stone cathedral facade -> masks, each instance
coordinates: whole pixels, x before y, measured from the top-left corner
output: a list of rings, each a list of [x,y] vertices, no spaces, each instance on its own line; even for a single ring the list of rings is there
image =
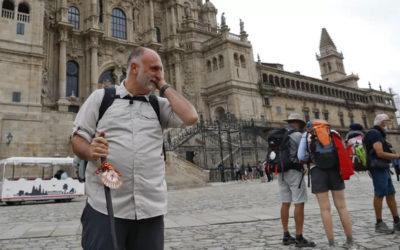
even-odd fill
[[[344,130],[352,122],[358,122],[370,128],[375,114],[384,112],[395,118],[395,108],[392,94],[378,90],[357,88],[358,75],[347,75],[343,63],[343,54],[339,52],[326,30],[322,30],[320,51],[316,59],[320,62],[321,80],[285,70],[282,64],[254,61],[253,49],[241,20],[240,25],[240,34],[231,34],[224,15],[217,21],[217,8],[208,0],[0,0],[0,158],[11,156],[60,156],[71,155],[70,134],[74,117],[84,101],[95,89],[117,84],[126,77],[126,59],[131,50],[139,46],[145,46],[158,51],[164,63],[166,80],[194,104],[205,120],[216,120],[231,114],[237,119],[254,121],[261,126],[280,126],[290,112],[302,113],[306,119],[325,118],[337,129]],[[393,144],[400,145],[399,133],[393,129],[390,136]],[[393,118],[393,127],[397,127],[397,121]]]

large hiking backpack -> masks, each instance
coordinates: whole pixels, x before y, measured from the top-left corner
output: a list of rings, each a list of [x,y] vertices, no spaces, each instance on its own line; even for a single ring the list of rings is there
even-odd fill
[[[298,163],[293,163],[290,158],[290,136],[293,132],[297,132],[294,129],[278,128],[272,130],[269,132],[267,141],[268,143],[267,164],[268,164],[267,171],[277,173],[285,172],[291,169],[302,170],[302,165]]]
[[[342,180],[348,180],[350,176],[354,174],[354,170],[345,148],[338,132],[331,130],[328,122],[322,120],[312,121],[310,128],[309,126],[308,131],[310,135],[310,145],[308,149],[309,154],[313,156],[313,160],[316,166],[316,167],[328,169],[335,168],[339,170]]]
[[[367,167],[366,160],[366,154],[365,149],[363,143],[364,133],[349,139],[347,142],[347,152],[352,162],[354,168],[358,168],[358,167],[362,168],[366,168]]]
[[[113,104],[114,100],[120,98],[116,93],[116,89],[112,87],[109,88],[105,87],[104,90],[104,95],[101,104],[99,108],[99,114],[98,118],[96,122],[96,126],[101,119],[108,108]],[[76,165],[78,176],[78,180],[81,182],[85,182],[85,174],[87,165],[87,161],[82,160],[77,157],[75,157],[74,161]],[[161,121],[160,110],[158,100],[155,95],[149,95],[149,102],[156,114],[158,119],[161,127]],[[130,98],[128,95],[125,99],[129,100],[132,105],[133,100],[137,100],[148,101],[144,98],[134,98],[136,97]],[[166,159],[165,146],[163,142],[163,146],[164,162]]]
[[[333,136],[328,122],[321,120],[316,120],[311,122],[308,128],[307,127],[310,138],[310,142],[307,149],[308,153],[313,156],[313,160],[315,165],[320,168],[334,168],[338,166],[338,155],[335,146],[333,142]]]

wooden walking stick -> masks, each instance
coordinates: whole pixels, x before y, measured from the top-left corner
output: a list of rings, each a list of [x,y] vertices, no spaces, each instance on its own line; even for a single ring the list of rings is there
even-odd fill
[[[112,201],[110,191],[110,189],[116,189],[120,188],[122,184],[122,180],[120,172],[118,171],[112,166],[107,162],[106,158],[101,158],[101,164],[95,173],[101,174],[101,179],[104,185],[104,188],[106,200],[107,210],[109,218],[111,235],[114,248],[114,250],[119,250],[118,246],[116,234],[115,221],[113,210]],[[104,138],[106,133],[102,132],[101,131],[100,136]]]

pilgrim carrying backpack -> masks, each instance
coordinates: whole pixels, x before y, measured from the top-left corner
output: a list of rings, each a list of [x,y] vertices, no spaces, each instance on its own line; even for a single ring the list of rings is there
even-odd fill
[[[311,123],[311,127],[308,128],[308,134],[309,132],[311,142],[306,144],[309,146],[307,149],[310,155],[314,156],[313,160],[315,165],[320,168],[334,168],[338,166],[338,156],[333,140],[333,136],[328,122],[321,120],[316,120]]]
[[[104,88],[105,93],[100,106],[99,109],[99,114],[98,119],[96,123],[96,127],[98,123],[102,118],[107,109],[111,106],[116,98],[120,98],[116,93],[116,89],[112,87],[108,88]],[[87,165],[87,161],[79,159],[78,157],[75,157],[74,161],[78,172],[78,180],[81,182],[85,182],[85,174]],[[159,121],[161,127],[161,125],[160,110],[158,100],[156,96],[154,95],[150,95],[149,98],[149,102],[156,113]],[[164,162],[166,159],[165,146],[163,142],[163,146]],[[123,98],[128,100],[131,98]],[[131,100],[130,104],[131,102],[132,104],[132,98]]]
[[[302,164],[292,162],[290,158],[290,135],[297,131],[293,129],[279,128],[270,131],[268,135],[268,139],[267,140],[269,148],[267,154],[267,170],[269,173],[274,172],[275,174],[285,172],[291,169],[302,170]]]

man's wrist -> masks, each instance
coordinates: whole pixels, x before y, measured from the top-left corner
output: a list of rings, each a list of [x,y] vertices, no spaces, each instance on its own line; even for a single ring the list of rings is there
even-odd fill
[[[160,89],[160,96],[163,97],[164,97],[164,94],[167,88],[168,89],[170,86],[171,88],[171,85],[166,83],[166,84],[163,85]]]

